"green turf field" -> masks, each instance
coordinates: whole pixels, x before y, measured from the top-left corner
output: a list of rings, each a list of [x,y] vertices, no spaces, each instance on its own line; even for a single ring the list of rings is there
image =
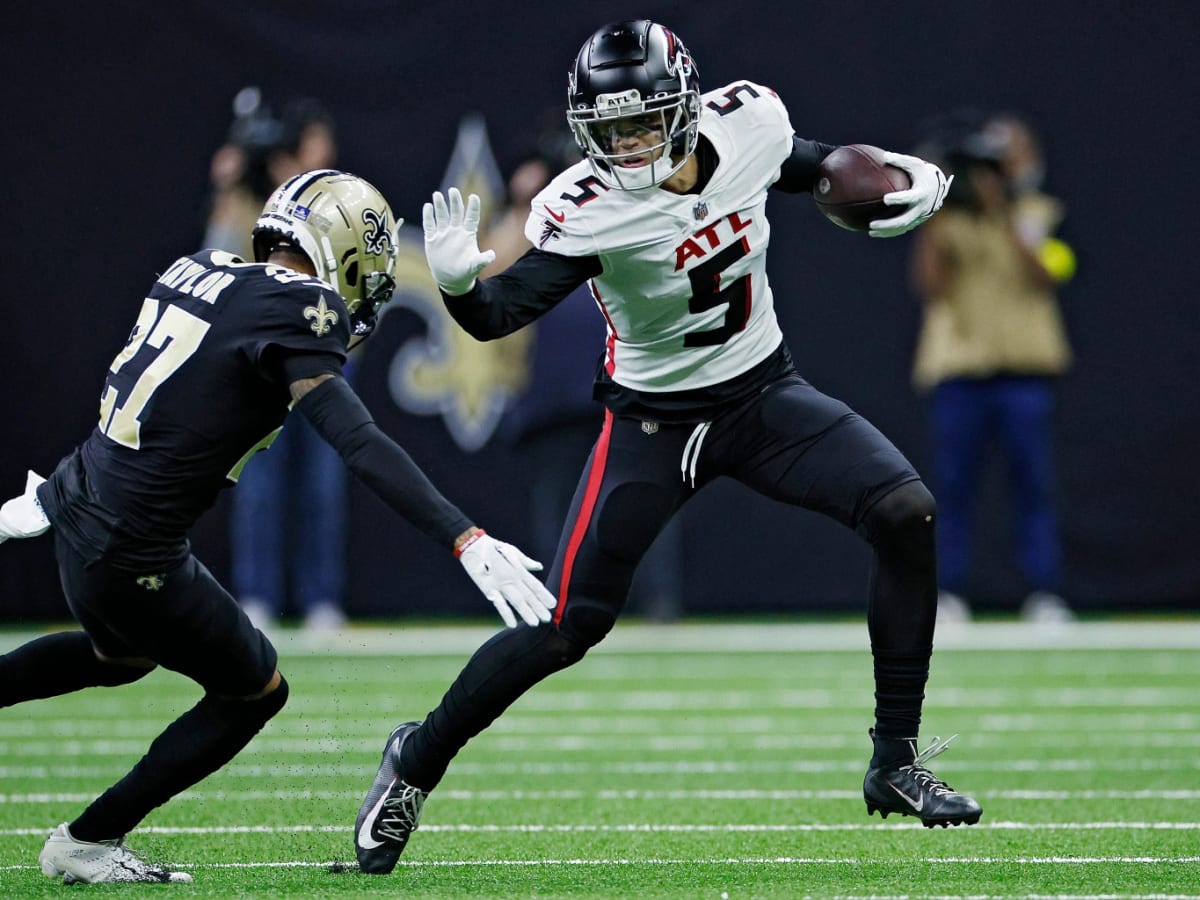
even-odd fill
[[[364,876],[353,866],[352,825],[389,728],[432,708],[486,628],[353,628],[343,639],[312,645],[299,633],[281,635],[282,668],[293,686],[289,705],[231,765],[151,815],[127,842],[152,860],[193,873],[194,885],[72,888],[84,892],[227,897],[326,897],[350,894],[450,897],[1197,897],[1200,890],[1200,621],[1098,622],[1043,632],[1021,624],[974,624],[939,633],[925,714],[924,741],[958,731],[962,736],[931,768],[985,806],[980,826],[927,830],[913,819],[867,817],[861,795],[872,704],[865,626],[815,624],[656,626],[625,623],[584,662],[538,686],[461,754],[427,804],[422,824],[392,876]],[[127,770],[162,726],[197,700],[191,683],[160,671],[138,684],[0,710],[0,897],[59,896],[68,888],[41,875],[36,858],[46,835]],[[0,633],[0,651],[29,636]]]

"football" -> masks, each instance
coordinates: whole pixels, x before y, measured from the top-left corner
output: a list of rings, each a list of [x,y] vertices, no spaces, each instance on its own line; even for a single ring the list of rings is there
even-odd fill
[[[881,199],[886,193],[911,188],[911,180],[906,172],[883,162],[885,150],[866,144],[851,144],[837,148],[821,162],[819,177],[812,191],[817,205],[824,215],[840,227],[856,231],[867,231],[872,221],[894,217],[904,208],[886,206]]]

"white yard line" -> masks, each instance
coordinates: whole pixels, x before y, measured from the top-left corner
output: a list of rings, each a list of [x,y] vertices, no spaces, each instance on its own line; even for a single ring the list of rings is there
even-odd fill
[[[818,748],[806,742],[793,743],[784,736],[771,736],[755,739],[743,734],[731,739],[722,735],[665,735],[655,738],[630,739],[619,741],[586,737],[552,737],[488,735],[487,746],[497,752],[534,754],[540,756],[551,754],[589,754],[617,750],[623,755],[631,753],[683,754],[709,751],[721,756],[721,751],[738,750],[748,752],[801,750],[806,757],[816,749],[827,749],[834,745],[828,743]],[[0,756],[11,759],[25,757],[64,758],[84,756],[123,756],[142,752],[157,732],[151,731],[143,737],[112,738],[49,738],[0,740]],[[314,739],[279,737],[264,735],[240,755],[242,759],[265,755],[306,755],[376,751],[377,738],[352,735]],[[1119,741],[1101,744],[1059,743],[1052,745],[1060,753],[1073,747],[1086,750],[1121,747],[1149,752],[1173,749],[1187,750],[1197,746],[1197,741],[1185,736],[1173,742],[1142,740],[1128,743]],[[1132,757],[1123,752],[1119,760],[1126,761]],[[976,742],[964,742],[960,747],[969,747]],[[849,743],[836,746],[850,747]]]
[[[866,743],[857,731],[788,733],[785,723],[745,725],[723,717],[720,732],[675,732],[665,727],[660,717],[623,718],[609,722],[567,717],[540,722],[514,712],[509,720],[496,723],[484,739],[489,747],[555,750],[619,750],[623,753],[738,749],[757,752],[793,750],[812,756],[814,751],[848,750],[861,751]],[[1200,748],[1200,715],[1187,717],[1185,722],[1146,721],[1142,716],[1137,724],[1123,725],[1119,716],[1109,716],[1094,724],[1109,731],[1093,731],[1084,723],[1066,732],[1047,731],[1040,722],[974,723],[955,746],[984,753],[996,745],[993,735],[1022,733],[1019,743],[1027,754],[1041,747],[1065,754],[1090,755],[1098,749],[1110,753],[1116,748],[1155,751]],[[13,739],[38,742],[95,740],[149,743],[165,727],[166,719],[147,721],[144,728],[130,729],[128,721],[107,728],[108,720],[95,720],[86,728],[78,729],[79,720],[47,720],[33,726],[0,730],[0,746]],[[348,727],[338,732],[339,749],[376,753],[381,729],[360,722],[357,729]],[[310,733],[306,727],[276,720],[256,742],[314,740],[290,735]],[[301,751],[319,752],[322,745],[314,741]],[[284,748],[284,743],[271,743],[271,750]],[[1057,717],[1061,727],[1066,712]],[[697,727],[693,719],[684,727]]]
[[[648,857],[644,858],[559,858],[516,860],[400,860],[399,867],[420,868],[519,867],[562,866],[717,865],[815,865],[848,866],[880,865],[883,861],[877,858],[839,857],[750,857],[668,858]],[[1171,864],[1190,865],[1200,862],[1200,856],[1118,856],[976,857],[966,856],[944,857],[914,857],[905,858],[905,864],[998,865],[1097,865],[1120,864],[1145,865]],[[190,863],[172,862],[172,868],[197,869],[312,868],[346,865],[335,861],[298,861],[219,863]],[[0,871],[31,870],[37,866],[0,866]],[[1145,895],[1143,896],[1179,898],[1192,895],[1173,895]],[[1129,897],[1134,895],[1117,894],[1113,897]],[[1108,895],[1077,895],[1087,897]]]
[[[688,622],[668,624],[619,623],[610,636],[589,654],[628,653],[760,652],[798,650],[823,651],[865,651],[869,648],[865,621],[858,623],[722,623]],[[1183,617],[1177,620],[1109,620],[1035,626],[1019,622],[977,622],[940,627],[935,637],[937,650],[1103,649],[1195,649],[1200,647],[1200,619]],[[449,625],[440,626],[354,626],[333,635],[312,635],[297,629],[280,629],[272,638],[282,656],[331,655],[375,655],[396,657],[470,654],[497,631],[492,627]],[[0,653],[5,652],[46,631],[0,631]]]
[[[903,823],[825,824],[806,823],[788,824],[685,824],[642,823],[618,825],[558,824],[497,825],[493,824],[421,824],[421,833],[485,834],[519,833],[524,834],[660,833],[689,834],[874,832],[918,827],[916,822]],[[991,830],[1034,832],[1083,831],[1200,831],[1200,822],[1136,822],[1030,823],[1002,822],[981,822],[971,828],[972,832]],[[136,835],[224,835],[257,834],[351,833],[354,829],[348,824],[330,825],[159,826],[138,827]],[[46,827],[0,829],[0,837],[41,836],[47,834]]]
[[[808,802],[856,800],[863,796],[863,791],[790,791],[786,790],[670,791],[467,791],[444,788],[438,791],[438,803],[454,800],[470,803],[539,802],[543,800],[610,800],[621,804],[635,800],[727,800],[732,803],[747,800],[804,800]],[[972,791],[973,796],[986,800],[1035,800],[1040,803],[1085,800],[1185,800],[1190,803],[1200,799],[1200,791]],[[215,803],[230,800],[253,802],[260,800],[339,800],[359,796],[360,791],[186,791],[175,798],[179,802]],[[30,792],[26,793],[0,793],[0,804],[89,803],[96,797],[92,792]]]
[[[437,794],[438,802],[454,801],[465,802],[532,802],[578,800],[617,802],[684,801],[695,800],[736,802],[753,801],[855,801],[861,799],[862,791],[842,790],[675,790],[663,791],[615,790],[588,792],[576,790],[487,790],[481,791],[440,789]],[[971,792],[978,799],[1049,802],[1074,802],[1083,800],[1178,801],[1194,802],[1200,799],[1200,790],[1078,791],[1056,790],[985,790]],[[274,801],[341,800],[360,797],[361,790],[274,790],[222,791],[203,790],[183,792],[173,802]],[[0,804],[22,805],[91,802],[95,797],[94,792],[31,792],[0,794]]]
[[[456,762],[453,772],[459,777],[513,775],[616,775],[621,777],[690,774],[747,774],[778,773],[813,774],[864,771],[863,761],[797,760],[748,760],[743,761],[713,760],[611,762]],[[938,761],[938,771],[962,773],[991,772],[1099,772],[1104,771],[1189,773],[1200,769],[1200,758],[1120,758],[1027,759]],[[244,761],[256,754],[249,750],[220,771],[223,776],[238,778],[295,777],[310,781],[316,777],[360,776],[368,770],[366,764],[312,763],[262,765]],[[37,778],[108,777],[119,769],[110,767],[30,764],[26,765],[0,765],[0,778]],[[144,751],[140,744],[112,754],[121,760],[115,764],[123,773],[129,755]],[[327,752],[354,752],[360,749],[357,745],[334,748]],[[82,751],[75,755],[90,758],[107,754],[91,751]],[[310,752],[296,754],[312,757]]]

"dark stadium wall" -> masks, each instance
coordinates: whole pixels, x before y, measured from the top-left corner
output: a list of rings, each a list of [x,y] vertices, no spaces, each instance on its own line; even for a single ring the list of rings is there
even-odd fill
[[[581,40],[604,20],[647,14],[673,26],[694,52],[706,88],[744,77],[772,85],[788,104],[798,133],[823,140],[911,148],[922,120],[957,107],[1007,108],[1027,114],[1042,133],[1049,157],[1049,189],[1068,203],[1067,238],[1079,252],[1080,272],[1061,294],[1078,362],[1061,384],[1057,448],[1068,574],[1064,592],[1082,609],[1200,608],[1196,459],[1200,444],[1200,306],[1195,302],[1194,186],[1184,154],[1197,145],[1191,4],[1161,0],[1136,11],[1126,3],[954,2],[681,3],[460,2],[422,5],[359,1],[238,5],[198,0],[170,8],[148,3],[86,4],[66,15],[32,3],[8,14],[0,83],[5,118],[4,313],[0,377],[8,392],[0,458],[0,496],[20,492],[27,466],[45,473],[94,425],[99,384],[156,272],[201,240],[209,159],[225,133],[230,99],[243,84],[259,84],[270,98],[312,94],[327,100],[337,117],[342,166],[372,179],[411,224],[443,175],[461,116],[482,113],[502,168],[526,152],[547,110],[562,107],[567,66]],[[927,458],[923,406],[907,380],[919,309],[906,281],[907,238],[879,242],[829,226],[806,198],[774,197],[770,274],[783,327],[802,374],[869,417],[922,468]],[[862,610],[870,553],[853,535],[818,517],[766,501],[733,484],[717,484],[686,512],[688,610],[694,611]],[[473,454],[458,449],[439,419],[404,413],[383,387],[397,340],[421,324],[400,314],[366,351],[357,384],[378,418],[453,498],[496,534],[520,544],[527,536],[526,501],[511,453],[494,442]],[[456,562],[356,487],[352,496],[352,610],[360,615],[485,613]],[[0,546],[0,619],[32,621],[64,617],[48,538]],[[980,605],[1002,607],[1018,597],[1004,493],[993,475],[981,511]],[[220,577],[227,572],[226,498],[195,529],[194,546]]]

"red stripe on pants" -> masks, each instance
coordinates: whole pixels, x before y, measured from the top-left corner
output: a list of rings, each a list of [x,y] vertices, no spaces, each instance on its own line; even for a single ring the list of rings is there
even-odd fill
[[[595,448],[583,498],[564,556],[557,603],[553,621],[556,626],[560,624],[568,597],[568,587],[577,553],[589,526],[605,471],[610,441],[612,422],[612,413],[606,409],[604,423]]]

